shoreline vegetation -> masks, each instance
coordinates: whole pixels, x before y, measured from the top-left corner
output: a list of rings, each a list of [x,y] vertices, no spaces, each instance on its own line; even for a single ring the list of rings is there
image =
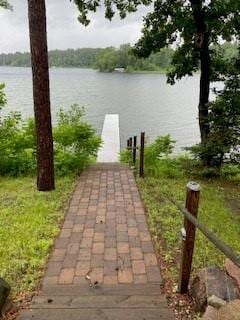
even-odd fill
[[[117,48],[112,47],[104,48],[83,48],[77,49],[55,50],[49,51],[49,64],[50,68],[86,68],[95,69],[101,72],[105,72],[112,73],[110,72],[136,74],[165,74],[171,69],[171,62],[174,52],[173,48],[165,48],[156,53],[152,53],[148,58],[144,59],[135,57],[132,53],[133,48],[128,44],[124,44]],[[31,58],[29,52],[18,52],[14,53],[0,54],[0,66],[27,67],[31,67]],[[237,55],[237,44],[226,42],[217,49],[222,53],[226,60],[228,60]]]

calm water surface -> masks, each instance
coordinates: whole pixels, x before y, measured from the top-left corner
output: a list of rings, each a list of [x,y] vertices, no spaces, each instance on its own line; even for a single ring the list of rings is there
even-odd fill
[[[101,73],[88,69],[50,69],[51,98],[53,121],[56,119],[56,114],[60,107],[67,109],[72,104],[78,104],[85,107],[86,113],[86,117],[96,128],[99,134],[101,131],[105,113],[117,113],[120,117],[120,127],[121,143],[124,147],[127,138],[131,135],[139,134],[140,131],[145,131],[150,140],[160,135],[170,134],[177,141],[176,146],[178,151],[185,146],[190,146],[199,141],[199,133],[197,115],[198,91],[199,79],[199,75],[180,81],[174,86],[166,85],[166,76],[158,74],[109,74]],[[11,110],[20,110],[24,118],[28,117],[33,115],[32,86],[31,68],[0,67],[0,82],[6,83],[6,92],[8,101],[8,105],[4,112]]]

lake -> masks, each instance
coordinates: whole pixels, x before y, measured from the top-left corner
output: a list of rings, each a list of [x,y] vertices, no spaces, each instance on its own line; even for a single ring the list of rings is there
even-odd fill
[[[120,117],[120,128],[121,144],[123,148],[126,144],[126,141],[129,136],[139,134],[143,130],[151,142],[156,136],[170,134],[176,141],[176,150],[180,151],[182,147],[193,145],[199,141],[199,132],[197,116],[197,110],[199,91],[199,75],[184,79],[171,86],[166,83],[166,76],[161,74],[135,74],[101,73],[94,70],[84,69],[55,68],[50,70],[51,102],[52,108],[53,122],[56,122],[56,114],[60,107],[67,109],[72,104],[78,104],[85,107],[86,117],[95,127],[98,133],[101,133],[103,123],[105,114],[110,113],[117,113]],[[5,113],[11,110],[20,110],[24,118],[33,116],[32,83],[31,72],[31,68],[4,67],[0,67],[0,82],[6,83],[6,90],[8,105],[4,112]]]

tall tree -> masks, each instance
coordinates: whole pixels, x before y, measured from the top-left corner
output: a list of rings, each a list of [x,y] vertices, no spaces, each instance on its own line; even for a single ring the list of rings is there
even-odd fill
[[[168,0],[164,1],[158,0],[154,2],[154,12],[147,15],[144,24],[143,35],[136,45],[136,53],[141,56],[146,57],[152,52],[157,51],[161,48],[171,44],[176,44],[177,48],[173,57],[172,64],[172,70],[168,75],[168,81],[173,85],[176,79],[180,79],[186,75],[191,75],[200,68],[200,89],[198,110],[199,118],[199,124],[201,136],[201,145],[204,146],[207,142],[210,132],[209,117],[209,103],[210,81],[221,80],[221,76],[225,71],[226,64],[220,55],[216,53],[216,49],[212,48],[212,45],[218,45],[224,40],[231,40],[234,36],[239,37],[239,27],[240,23],[239,16],[240,2],[232,0],[227,1],[223,0],[210,0],[206,1],[202,0],[178,0],[174,1]],[[203,159],[205,164],[211,164],[211,156]]]
[[[212,45],[218,45],[224,40],[230,41],[234,38],[239,40],[240,36],[240,1],[231,0],[139,0],[113,0],[104,2],[106,8],[105,15],[110,20],[118,9],[122,18],[124,18],[128,12],[136,11],[139,5],[153,3],[153,11],[146,15],[144,19],[144,27],[142,31],[142,36],[135,46],[135,53],[141,57],[147,57],[153,52],[157,52],[162,48],[174,44],[176,48],[172,61],[172,69],[168,76],[168,82],[174,84],[176,80],[181,78],[186,75],[191,75],[200,68],[201,72],[200,80],[199,111],[199,124],[201,136],[201,142],[204,147],[210,133],[209,118],[209,90],[211,81],[221,80],[221,75],[225,70],[226,64],[216,52]],[[79,0],[74,0],[80,12],[79,21],[86,25],[90,22],[88,15],[88,11],[96,11],[97,7],[101,4],[100,0],[93,1]],[[209,165],[210,160],[205,162]]]
[[[54,172],[53,149],[52,124],[51,123],[50,97],[49,84],[49,72],[48,57],[47,42],[46,19],[46,15],[45,0],[28,0],[29,27],[31,51],[33,83],[33,89],[34,107],[37,143],[37,187],[39,191],[48,191],[54,189]]]

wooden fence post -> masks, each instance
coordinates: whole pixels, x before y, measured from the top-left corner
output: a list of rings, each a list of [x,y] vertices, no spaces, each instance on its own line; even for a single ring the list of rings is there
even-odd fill
[[[140,150],[140,156],[139,169],[139,173],[140,177],[144,177],[144,152],[145,136],[145,132],[141,132]]]
[[[129,138],[127,141],[127,150],[129,150]]]
[[[137,136],[134,136],[133,143],[133,163],[135,166],[136,162],[136,158],[137,144]]]
[[[185,216],[184,221],[184,227],[182,230],[182,252],[180,270],[179,284],[178,289],[181,294],[187,293],[190,276],[191,272],[193,252],[194,249],[195,235],[196,228]],[[186,204],[186,208],[193,216],[197,218],[198,209],[200,192],[200,185],[195,182],[189,182],[187,185]]]
[[[132,154],[132,144],[133,146],[132,141],[133,143],[132,139],[133,140],[131,136],[129,139],[129,150]]]

